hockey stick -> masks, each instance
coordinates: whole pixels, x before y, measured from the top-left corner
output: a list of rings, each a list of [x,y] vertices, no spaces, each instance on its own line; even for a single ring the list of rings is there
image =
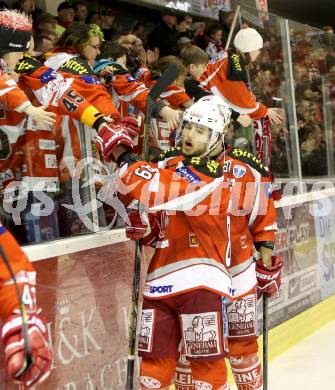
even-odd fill
[[[16,294],[19,300],[20,306],[20,312],[22,319],[22,330],[24,342],[25,362],[25,366],[23,371],[18,374],[21,375],[30,367],[33,361],[31,347],[28,334],[28,326],[26,309],[21,296],[13,270],[5,252],[1,244],[0,246],[0,254],[7,268],[15,286]]]
[[[225,48],[226,51],[229,48],[233,33],[235,29],[235,27],[237,20],[238,15],[240,11],[240,6],[239,4],[236,8],[234,16],[230,30],[226,43]]]
[[[268,390],[268,297],[264,292],[263,297],[263,390]],[[269,168],[269,136],[264,134],[263,141],[263,163],[266,168]]]
[[[268,388],[268,298],[266,294],[263,294],[263,390],[267,390]]]
[[[132,298],[129,328],[129,346],[127,367],[126,390],[133,390],[134,386],[135,351],[136,347],[136,335],[138,315],[139,288],[140,280],[141,263],[142,253],[142,244],[141,240],[136,240],[134,266],[132,288]],[[177,80],[178,72],[176,65],[171,64],[157,81],[150,91],[147,98],[146,115],[143,135],[142,160],[146,161],[148,158],[150,131],[150,123],[157,99],[173,81]]]
[[[158,99],[162,92],[164,92],[166,88],[176,80],[178,76],[178,70],[175,64],[171,64],[164,72],[157,82],[152,88],[149,93],[147,99],[147,105],[145,123],[143,137],[143,141],[142,158],[145,162],[148,157],[149,142],[150,136],[150,123],[157,99]]]

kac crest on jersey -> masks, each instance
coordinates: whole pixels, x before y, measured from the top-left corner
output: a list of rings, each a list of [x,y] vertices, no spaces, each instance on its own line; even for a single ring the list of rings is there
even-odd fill
[[[233,173],[234,177],[238,179],[238,178],[242,178],[245,174],[246,172],[246,168],[242,166],[238,165],[237,165],[233,167]]]

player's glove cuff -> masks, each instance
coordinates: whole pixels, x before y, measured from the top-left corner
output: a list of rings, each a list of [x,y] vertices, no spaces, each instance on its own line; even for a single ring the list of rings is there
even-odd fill
[[[105,159],[115,161],[114,157],[112,153],[113,149],[118,146],[122,146],[128,150],[133,150],[133,143],[131,138],[128,133],[127,129],[126,129],[121,125],[116,125],[110,126],[105,123],[100,129],[98,137],[96,139],[96,145]]]
[[[278,292],[281,285],[281,270],[283,265],[283,261],[281,257],[277,256],[272,256],[272,267],[267,267],[261,260],[257,261],[256,266],[256,276],[258,284],[257,288],[258,298],[264,293],[269,297],[273,296]]]

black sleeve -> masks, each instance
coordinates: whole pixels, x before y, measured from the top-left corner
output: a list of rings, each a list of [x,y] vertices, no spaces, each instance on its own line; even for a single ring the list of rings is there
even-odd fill
[[[269,170],[262,164],[261,160],[248,151],[242,150],[238,148],[235,147],[230,149],[227,152],[228,156],[230,156],[233,158],[243,162],[247,164],[253,168],[257,171],[264,177],[269,177]]]
[[[271,250],[275,249],[274,248],[274,242],[270,241],[261,241],[259,242],[255,242],[254,245],[257,251],[260,251],[260,248],[263,247],[267,248]]]
[[[131,152],[128,151],[120,155],[117,161],[117,165],[120,167],[121,167],[125,164],[131,165],[139,161],[139,156]]]
[[[76,75],[81,75],[82,77],[89,76],[95,76],[95,73],[94,73],[92,68],[86,60],[80,57],[73,57],[65,62],[59,69],[60,71],[64,71],[64,72]]]
[[[203,97],[208,96],[213,94],[201,88],[197,81],[192,79],[186,79],[184,83],[185,90],[186,94],[197,101]]]
[[[16,64],[14,70],[17,73],[23,74],[22,73],[30,74],[34,72],[39,68],[43,66],[43,63],[41,62],[36,58],[29,55],[24,55],[24,57],[19,60]],[[40,81],[44,82],[43,80]]]
[[[240,115],[240,113],[237,113],[239,112],[233,110],[234,109],[231,109],[232,111],[231,118],[235,121],[237,120]]]
[[[246,70],[245,63],[242,57],[233,50],[229,50],[228,54],[228,58],[227,79],[231,81],[242,81],[246,83],[248,82],[248,79]]]
[[[162,101],[158,101],[154,102],[153,106],[153,110],[151,116],[152,114],[152,118],[156,118],[160,115],[160,111],[166,106],[168,106],[168,104],[161,100]]]

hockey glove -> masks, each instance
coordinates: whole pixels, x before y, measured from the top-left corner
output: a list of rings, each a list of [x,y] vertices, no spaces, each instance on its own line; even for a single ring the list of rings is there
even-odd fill
[[[125,117],[121,120],[120,125],[124,127],[124,128],[127,132],[129,136],[133,139],[138,135],[141,133],[141,128],[138,123],[138,122],[135,118],[127,116],[128,117]]]
[[[136,240],[142,239],[147,232],[148,226],[148,225],[143,222],[141,216],[138,211],[133,210],[131,211],[130,211],[128,215],[130,223],[130,224],[126,226],[126,234],[127,238],[131,239]]]
[[[126,236],[131,239],[137,240],[139,239],[143,239],[143,245],[150,245],[161,238],[162,234],[164,235],[165,229],[163,225],[165,224],[165,212],[151,213],[147,214],[148,222],[142,220],[141,216],[137,210],[132,210],[128,215],[131,224],[126,227]],[[148,224],[150,225],[150,229],[148,229]]]
[[[276,256],[272,256],[272,267],[270,268],[263,264],[261,260],[258,260],[256,264],[256,275],[258,284],[257,289],[257,293],[259,299],[262,294],[266,294],[269,298],[277,294],[281,285],[281,270],[283,265],[283,261],[282,257]]]
[[[96,145],[103,157],[107,160],[114,160],[114,157],[111,151],[118,146],[122,145],[125,149],[129,150],[133,150],[133,144],[131,136],[129,136],[128,131],[125,126],[120,123],[119,125],[108,125],[107,123],[103,123],[99,129],[99,134],[96,139]]]
[[[9,377],[16,383],[21,385],[23,389],[28,389],[33,386],[44,381],[50,374],[53,357],[52,350],[47,341],[47,331],[46,322],[40,315],[32,313],[27,315],[27,320],[29,332],[28,340],[30,344],[32,355],[32,362],[27,364],[24,341],[22,329],[22,315],[14,312],[3,325],[2,330],[2,338],[5,348],[5,360]]]

